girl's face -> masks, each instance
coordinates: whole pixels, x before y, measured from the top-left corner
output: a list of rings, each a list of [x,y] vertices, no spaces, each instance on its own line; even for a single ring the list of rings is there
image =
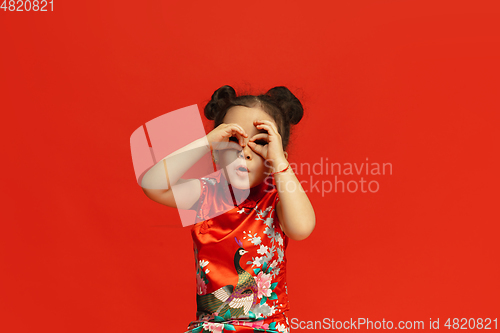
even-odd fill
[[[233,123],[240,125],[244,130],[248,136],[247,138],[243,137],[245,145],[241,150],[229,149],[219,151],[219,159],[221,168],[224,168],[224,173],[227,181],[234,187],[240,189],[246,189],[254,187],[262,183],[270,172],[270,167],[265,166],[265,159],[250,148],[247,144],[250,139],[259,133],[268,133],[263,129],[257,129],[254,124],[254,120],[269,120],[274,123],[274,119],[268,114],[260,108],[250,108],[242,106],[234,106],[229,109],[222,122],[226,124]],[[248,172],[242,172],[239,168],[246,165]],[[264,145],[268,143],[263,140],[257,140],[256,143]],[[238,139],[230,138],[230,140],[238,143]]]

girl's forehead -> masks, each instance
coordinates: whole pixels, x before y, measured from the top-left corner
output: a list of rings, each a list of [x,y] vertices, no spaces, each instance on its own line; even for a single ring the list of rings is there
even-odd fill
[[[226,114],[223,120],[224,123],[235,123],[241,126],[246,131],[248,135],[253,135],[260,132],[267,132],[263,129],[257,129],[254,124],[254,120],[268,120],[276,125],[274,119],[266,112],[259,108],[250,108],[242,106],[234,106],[229,109]]]

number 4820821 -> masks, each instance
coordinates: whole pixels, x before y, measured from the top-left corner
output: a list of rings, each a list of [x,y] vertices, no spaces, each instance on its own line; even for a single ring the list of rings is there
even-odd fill
[[[0,8],[6,11],[53,11],[53,0],[49,1],[43,0],[4,0]]]

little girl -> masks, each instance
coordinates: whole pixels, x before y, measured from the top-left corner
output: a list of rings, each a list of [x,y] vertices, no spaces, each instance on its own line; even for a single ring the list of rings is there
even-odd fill
[[[197,297],[197,320],[190,323],[186,332],[289,332],[290,328],[286,313],[289,308],[287,295],[285,250],[289,239],[300,240],[307,238],[315,227],[315,214],[312,206],[288,162],[286,149],[288,145],[291,125],[297,124],[303,116],[303,109],[299,100],[285,87],[276,87],[259,96],[246,95],[237,97],[233,87],[224,86],[215,91],[204,111],[207,118],[214,121],[214,129],[205,137],[166,157],[167,163],[157,163],[143,178],[142,184],[145,194],[152,199],[167,206],[196,211],[196,222],[191,229],[196,265]],[[180,179],[182,175],[208,151],[213,153],[213,160],[218,171],[200,179]],[[159,190],[150,184],[165,176],[169,189]],[[190,154],[176,159],[172,155],[189,150]],[[177,190],[175,201],[172,189],[174,185],[183,189]]]

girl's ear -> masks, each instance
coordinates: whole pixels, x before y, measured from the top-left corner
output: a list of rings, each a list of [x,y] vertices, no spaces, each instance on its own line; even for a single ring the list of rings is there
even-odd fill
[[[284,155],[285,157],[288,161],[288,154],[285,150]]]

